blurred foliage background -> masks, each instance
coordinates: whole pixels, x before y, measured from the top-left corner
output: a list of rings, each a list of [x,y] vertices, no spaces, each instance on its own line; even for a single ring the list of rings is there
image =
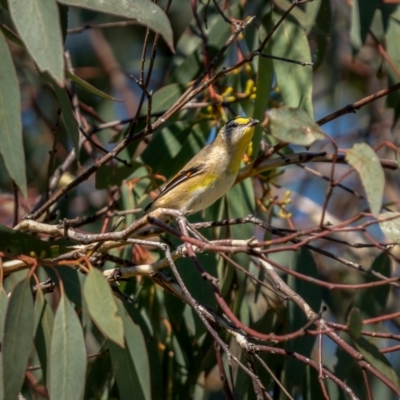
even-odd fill
[[[291,399],[398,398],[399,394],[399,232],[399,148],[400,10],[397,0],[320,0],[299,2],[293,9],[289,0],[215,1],[113,1],[105,5],[99,0],[38,1],[0,0],[0,216],[1,288],[0,309],[0,399],[38,399]],[[208,281],[187,254],[177,224],[152,243],[121,241],[108,248],[99,246],[107,237],[99,237],[96,247],[68,234],[68,228],[89,235],[122,230],[143,216],[143,208],[156,196],[163,184],[203,147],[230,118],[240,114],[260,120],[236,186],[210,208],[188,218],[193,229],[200,229],[202,243],[212,242],[204,252],[197,242],[197,261],[218,283]],[[179,287],[167,253],[171,250],[191,299]],[[36,225],[22,226],[27,213]],[[232,251],[217,248],[218,244],[239,247]],[[263,256],[248,244],[254,239]],[[239,321],[226,314],[223,302]],[[202,314],[212,324],[207,326],[197,313]],[[210,320],[208,309],[221,320]],[[156,274],[160,262],[167,270]],[[244,219],[251,214],[258,220]]]

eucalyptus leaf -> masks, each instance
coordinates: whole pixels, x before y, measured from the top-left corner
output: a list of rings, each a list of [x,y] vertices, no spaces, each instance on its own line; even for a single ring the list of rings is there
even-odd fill
[[[50,350],[52,334],[54,322],[54,315],[50,305],[47,302],[42,291],[38,290],[36,294],[36,297],[34,309],[34,316],[35,322],[34,326],[35,338],[35,345],[42,369],[43,375],[47,381],[50,356],[51,351]]]
[[[130,19],[136,20],[140,23],[148,27],[162,36],[170,48],[173,49],[173,32],[168,18],[164,11],[156,4],[148,0],[113,0],[112,2],[106,1],[82,0],[58,0],[60,3],[72,6],[89,9],[100,12],[119,16]]]
[[[51,242],[46,242],[26,233],[11,229],[3,225],[0,225],[0,242],[2,251],[9,253],[16,254],[14,255],[23,254],[38,258],[51,258],[59,256],[67,251],[67,247],[62,245],[54,244]]]
[[[351,25],[350,34],[351,42],[355,51],[358,52],[363,44],[371,26],[374,16],[376,10],[380,5],[380,0],[370,0],[366,2],[362,0],[353,0],[351,10]]]
[[[102,273],[95,268],[90,268],[85,281],[83,291],[89,312],[92,319],[100,331],[107,337],[123,348],[124,346],[124,333],[123,322],[120,315],[118,313],[117,307],[109,285]]]
[[[8,298],[6,293],[1,283],[0,285],[0,343],[2,347],[3,345],[3,341],[4,325],[7,307],[8,302]],[[3,354],[0,350],[0,399],[4,399],[4,387],[2,383],[4,380],[3,369],[4,371],[3,364]]]
[[[359,338],[361,336],[361,332],[363,325],[362,321],[362,317],[359,309],[355,307],[351,311],[348,320],[348,326],[349,330],[355,338]]]
[[[83,393],[87,364],[85,344],[82,327],[79,319],[73,307],[64,292],[61,292],[61,296],[55,316],[50,350],[49,387],[51,398],[62,400],[81,399]]]
[[[272,135],[281,141],[305,146],[309,146],[318,140],[323,140],[325,135],[321,128],[310,118],[309,114],[302,109],[289,107],[282,107],[269,110],[267,114],[269,118],[268,126]]]
[[[313,83],[312,78],[313,73],[311,65],[303,65],[282,60],[274,59],[273,61],[275,72],[280,94],[285,105],[292,107],[301,108],[306,111],[311,118],[314,118],[312,99],[312,87]],[[311,62],[311,57],[310,46],[305,29],[297,23],[293,22],[287,17],[280,25],[271,38],[271,55],[300,62]],[[280,14],[273,11],[271,25],[267,26],[267,31],[270,32],[275,26],[281,18]]]
[[[135,399],[140,400],[145,400],[145,397],[140,385],[135,367],[132,360],[129,352],[111,341],[109,341],[108,345],[111,357],[111,360],[114,373],[118,388],[119,395],[119,399],[124,400],[132,400],[132,393],[135,388]]]
[[[143,334],[139,326],[134,323],[124,307],[122,302],[118,299],[116,299],[119,314],[121,315],[124,325],[125,339],[128,350],[136,372],[138,381],[145,400],[151,400],[150,374],[150,368],[146,345],[144,339]]]
[[[358,143],[346,152],[346,159],[351,166],[359,173],[362,184],[363,184],[371,211],[375,215],[379,214],[382,204],[383,193],[385,181],[384,173],[379,159],[374,150],[367,143]]]
[[[41,1],[43,0],[31,0],[27,2],[18,0],[8,0],[9,10],[18,32],[28,51],[41,71],[48,71],[51,76],[57,81],[60,86],[64,86],[64,72],[63,43],[59,15],[59,11],[55,0]]]
[[[4,330],[4,335],[2,343],[3,369],[3,382],[0,383],[4,388],[4,399],[16,399],[22,387],[30,353],[33,345],[33,337],[34,319],[32,294],[29,279],[24,279],[15,286],[12,292],[9,300],[5,319]]]
[[[66,128],[68,135],[75,150],[75,154],[78,155],[79,153],[79,130],[77,121],[72,109],[72,105],[70,100],[66,92],[65,88],[61,88],[55,80],[47,73],[43,73],[42,78],[50,84],[59,102],[62,113],[62,119]]]
[[[354,303],[363,314],[363,318],[376,317],[382,314],[382,311],[386,309],[388,299],[390,291],[390,285],[380,285],[363,290],[358,291]],[[377,256],[372,265],[371,270],[384,276],[390,279],[391,273],[391,260],[386,252],[383,252]],[[375,277],[371,275],[366,275],[365,278],[366,283],[377,281]]]
[[[130,176],[134,172],[143,165],[137,162],[131,162],[131,166],[123,165],[104,165],[100,167],[96,173],[96,178],[95,183],[96,189],[104,189],[112,187],[114,185],[120,185],[122,181]]]
[[[183,84],[174,83],[169,85],[164,86],[155,92],[152,97],[152,101],[151,110],[152,114],[156,113],[160,113],[165,111],[169,109],[179,98],[183,93],[185,89]],[[141,111],[141,115],[146,115],[148,108],[148,103],[145,103]]]
[[[391,381],[400,391],[400,382],[398,374],[392,365],[385,356],[385,355],[380,353],[378,348],[372,343],[364,337],[362,336],[356,339],[353,338],[353,342],[357,350],[362,354],[366,361],[372,365]]]
[[[103,92],[81,78],[67,70],[65,72],[66,77],[73,81],[75,83],[88,92],[96,95],[101,98],[108,100],[119,101],[121,101]]]
[[[254,108],[253,118],[263,121],[265,117],[265,113],[269,101],[274,75],[273,61],[270,58],[258,57],[258,73],[256,85],[256,96]],[[258,155],[261,139],[263,129],[261,124],[256,124],[253,137],[253,142],[254,156]],[[259,36],[264,38],[267,34],[266,27],[271,25],[271,20],[272,16],[269,12],[263,20],[259,30]],[[271,54],[271,44],[268,43],[265,50],[267,54]]]
[[[290,275],[288,277],[288,283],[293,290],[303,299],[314,312],[319,312],[321,308],[322,296],[320,287],[312,283]],[[306,276],[313,278],[318,279],[318,272],[316,263],[311,252],[307,248],[302,248],[294,255],[291,269]],[[293,302],[289,302],[287,312],[288,333],[292,333],[303,327],[308,321],[307,316],[300,310],[298,305]],[[306,368],[305,364],[301,363],[293,359],[289,359],[286,378],[289,387],[293,387],[301,382],[305,372]],[[307,357],[310,357],[315,341],[315,337],[303,336],[289,342],[287,348],[292,351],[298,352]]]
[[[387,212],[379,215],[380,220],[388,219],[386,221],[378,222],[382,230],[390,240],[399,244],[400,244],[400,213],[394,212]]]
[[[22,136],[21,109],[21,103],[18,79],[16,73],[9,49],[3,34],[0,32],[0,107],[0,153],[3,158],[6,168],[11,178],[13,179],[25,198],[27,197],[27,189],[25,159]]]

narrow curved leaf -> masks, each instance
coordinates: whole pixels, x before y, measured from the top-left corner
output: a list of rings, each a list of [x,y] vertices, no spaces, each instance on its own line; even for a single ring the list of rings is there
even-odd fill
[[[1,284],[0,285],[0,342],[1,348],[3,345],[3,336],[5,317],[7,308],[8,298]],[[4,381],[3,370],[3,354],[0,350],[0,399],[4,399],[4,388],[2,382]]]
[[[265,113],[269,101],[274,75],[274,71],[273,62],[270,58],[258,57],[258,72],[256,86],[256,97],[254,105],[254,109],[253,118],[263,121],[265,117]],[[252,142],[253,144],[253,152],[255,156],[258,156],[263,128],[261,124],[257,124],[255,128]],[[259,31],[259,37],[264,39],[268,33],[266,27],[270,26],[272,16],[269,12],[263,19]],[[271,43],[268,43],[265,49],[265,53],[270,54],[271,52]]]
[[[155,92],[152,97],[152,104],[151,109],[152,113],[158,113],[166,111],[170,107],[175,103],[184,92],[184,85],[177,83],[164,86]],[[148,109],[148,105],[147,103],[143,105],[141,112],[142,115],[146,115]]]
[[[384,186],[385,181],[383,169],[379,159],[374,150],[370,146],[365,143],[358,143],[346,152],[346,159],[351,166],[358,172],[365,190],[368,201],[371,211],[374,215],[378,215],[381,209]]]
[[[314,284],[290,275],[288,278],[288,283],[293,290],[309,305],[314,312],[319,312],[321,308],[322,298],[321,288]],[[312,254],[307,248],[302,248],[294,254],[291,269],[304,275],[314,278],[318,278],[319,276],[316,263]],[[288,323],[288,333],[294,332],[304,326],[308,321],[307,316],[299,309],[298,305],[293,302],[289,302],[287,309]],[[287,346],[288,350],[298,352],[307,357],[311,356],[312,351],[315,341],[315,337],[303,336],[296,340],[290,341]],[[294,386],[302,381],[306,369],[304,364],[298,363],[298,361],[293,359],[288,359],[287,382]]]
[[[351,42],[355,51],[358,52],[361,48],[365,40],[371,26],[374,16],[376,10],[380,5],[380,0],[370,0],[366,2],[358,0],[353,0],[351,9],[352,11],[351,25],[350,36]]]
[[[363,328],[362,318],[360,310],[356,307],[354,307],[351,311],[348,320],[348,326],[349,330],[355,338],[359,338],[361,336],[362,326]]]
[[[61,117],[63,121],[69,137],[77,155],[79,154],[79,133],[78,124],[72,109],[72,105],[70,100],[64,88],[60,87],[49,74],[43,72],[42,78],[51,85],[55,95],[57,97],[62,113]]]
[[[245,180],[234,186],[228,191],[225,197],[226,201],[226,216],[228,219],[233,218],[239,218],[254,213],[256,208],[254,190],[251,180]],[[243,224],[230,227],[230,233],[234,239],[241,239],[251,237],[254,235],[254,227],[250,226],[250,224]],[[249,269],[250,256],[244,253],[240,253],[233,256],[233,257],[241,266],[247,270]],[[242,275],[238,275],[237,279],[241,280],[245,277]],[[245,289],[242,294],[245,295]],[[243,285],[244,288],[247,285]]]
[[[46,242],[24,232],[17,231],[9,228],[3,225],[0,225],[0,242],[2,251],[14,254],[23,254],[38,258],[43,258],[56,257],[67,251],[67,247],[60,245],[54,245],[50,242]]]
[[[15,71],[14,66],[8,46],[2,33],[0,33],[0,108],[0,153],[2,156],[7,170],[11,178],[13,179],[25,198],[27,197],[27,189],[25,165],[25,158],[22,137],[21,110],[21,104],[18,79]]]
[[[390,285],[380,285],[366,289],[358,291],[353,303],[361,311],[363,318],[376,317],[381,315],[386,308],[390,290]],[[370,270],[380,274],[390,279],[391,273],[391,260],[388,254],[383,252],[378,256],[377,256],[372,265]],[[372,275],[366,275],[364,279],[366,283],[372,282],[376,282],[376,278]]]
[[[81,87],[90,93],[94,94],[104,99],[109,100],[117,101],[121,101],[107,94],[93,86],[92,85],[76,75],[66,70],[65,73],[66,77],[68,78]]]
[[[141,24],[145,25],[162,36],[170,48],[173,49],[173,32],[168,17],[160,7],[148,0],[119,0],[109,1],[87,0],[60,0],[58,2],[72,6],[90,9],[100,12],[124,17],[125,18],[137,20]]]
[[[379,217],[381,220],[388,219],[387,221],[380,222],[379,224],[382,230],[386,235],[392,241],[400,244],[400,213],[394,212],[389,212],[381,214],[380,213]]]
[[[364,337],[362,336],[357,339],[353,338],[353,342],[358,351],[363,355],[366,361],[372,365],[384,375],[400,390],[400,381],[398,375],[393,367],[384,354],[381,354],[376,346]]]
[[[150,368],[146,345],[142,332],[139,326],[134,323],[124,307],[122,302],[118,299],[116,299],[119,313],[123,319],[126,345],[130,355],[132,363],[133,363],[141,390],[143,394],[143,399],[147,400],[151,400]]]
[[[16,285],[11,294],[7,309],[4,328],[4,337],[2,345],[3,359],[3,382],[0,383],[4,388],[4,399],[16,399],[21,389],[24,379],[26,369],[33,342],[33,329],[34,325],[33,302],[31,288],[29,283],[29,279],[25,279]]]
[[[132,393],[135,392],[135,399],[140,400],[144,400],[145,398],[141,389],[137,374],[129,352],[117,345],[113,342],[109,340],[108,345],[111,357],[112,365],[119,392],[119,399],[124,400],[132,400]]]
[[[6,38],[19,46],[23,48],[25,48],[25,46],[23,42],[20,39],[17,34],[13,31],[7,26],[2,24],[1,26],[0,24],[0,29],[3,33],[5,37]]]
[[[36,297],[34,308],[34,318],[35,346],[41,365],[44,378],[46,382],[49,375],[48,367],[49,365],[51,340],[54,323],[54,315],[50,306],[47,302],[42,291],[38,290]]]
[[[48,71],[61,87],[64,81],[64,66],[62,38],[58,8],[55,0],[31,0],[26,2],[18,0],[8,0],[9,10],[18,32],[28,51],[41,71]]]
[[[318,140],[323,140],[325,137],[324,133],[320,127],[312,120],[307,112],[300,108],[284,107],[281,107],[268,110],[269,124],[269,128],[272,135],[281,141],[305,146],[309,146]]]
[[[2,340],[3,336],[4,326],[6,313],[8,301],[8,297],[1,284],[0,285],[0,340]]]
[[[87,362],[85,345],[82,327],[77,315],[66,295],[62,293],[58,307],[55,315],[50,354],[49,383],[50,397],[59,400],[80,400],[83,394]]]
[[[123,180],[128,178],[131,175],[139,168],[144,165],[135,161],[131,161],[131,166],[123,165],[119,166],[109,165],[104,165],[99,168],[96,174],[95,185],[97,189],[104,189],[112,187],[114,185],[120,185]]]
[[[101,272],[94,268],[90,268],[85,281],[83,290],[90,316],[98,328],[105,336],[113,341],[120,346],[124,348],[124,335],[123,322],[121,317],[118,313],[117,307],[109,285]]]
[[[311,65],[303,66],[302,65],[280,60],[273,60],[276,77],[283,103],[287,106],[301,108],[306,111],[311,118],[314,118],[312,100],[312,77],[313,73]],[[299,24],[292,22],[287,18],[282,23],[271,38],[271,55],[301,62],[311,62],[311,56],[310,47],[306,32]],[[269,33],[281,18],[280,14],[273,12],[273,16],[271,24],[267,29]]]
[[[396,11],[392,14],[389,20],[385,41],[387,45],[386,50],[392,61],[394,65],[399,66],[400,64],[400,47],[396,45],[397,40],[400,36],[400,7],[397,7]],[[393,125],[397,122],[400,115],[400,95],[398,91],[394,91],[387,96],[386,107],[394,109],[394,118]],[[388,85],[392,85],[398,82],[397,70],[392,68],[388,68],[387,72],[389,76],[389,80]],[[397,162],[400,169],[400,155],[397,153],[396,153]]]

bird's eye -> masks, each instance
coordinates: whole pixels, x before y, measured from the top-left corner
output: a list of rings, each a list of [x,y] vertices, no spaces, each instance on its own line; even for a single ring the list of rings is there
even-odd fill
[[[234,124],[233,122],[231,126],[234,128],[238,127],[238,123],[235,122]]]

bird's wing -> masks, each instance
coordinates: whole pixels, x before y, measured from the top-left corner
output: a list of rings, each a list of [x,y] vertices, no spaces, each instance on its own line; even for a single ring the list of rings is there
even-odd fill
[[[172,178],[161,192],[153,201],[153,202],[147,205],[144,210],[145,212],[149,210],[152,204],[158,199],[166,194],[179,185],[183,182],[188,180],[202,173],[204,169],[204,164],[201,164],[194,167],[188,169],[182,170],[176,175]]]

